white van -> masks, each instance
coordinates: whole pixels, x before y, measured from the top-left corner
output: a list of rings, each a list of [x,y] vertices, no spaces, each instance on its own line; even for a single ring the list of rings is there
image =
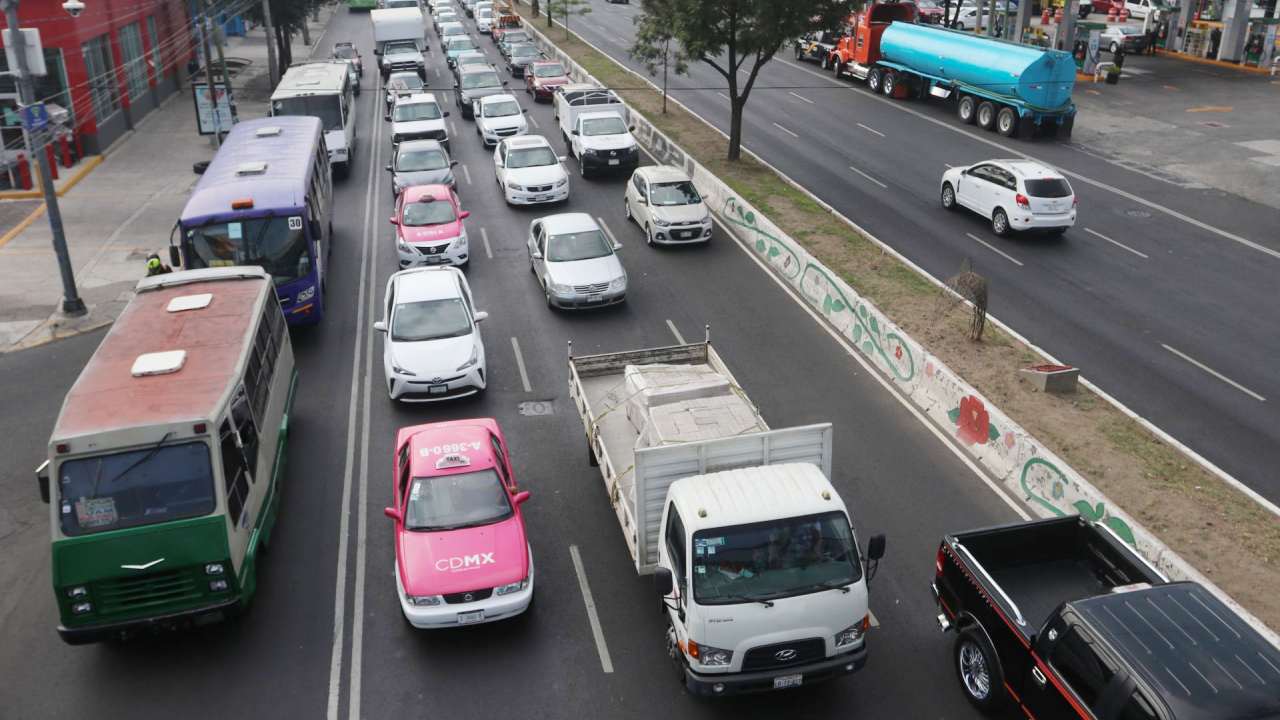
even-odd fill
[[[331,167],[344,178],[349,174],[354,155],[356,140],[354,92],[346,60],[335,60],[300,64],[289,67],[271,97],[270,116],[315,116],[322,121]]]

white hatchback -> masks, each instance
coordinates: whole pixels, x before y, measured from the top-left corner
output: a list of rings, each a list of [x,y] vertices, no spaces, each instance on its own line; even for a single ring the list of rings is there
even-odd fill
[[[476,133],[480,135],[485,146],[490,147],[495,145],[503,138],[527,134],[528,128],[525,113],[514,96],[510,94],[498,94],[480,98],[478,105],[478,111],[475,115]]]
[[[500,141],[494,151],[495,176],[507,203],[515,205],[526,205],[565,201],[569,196],[568,174],[563,165],[564,158],[559,156],[546,138],[539,135],[521,135]]]
[[[385,334],[383,359],[387,390],[391,400],[407,402],[429,402],[471,395],[483,391],[487,385],[485,351],[477,323],[488,317],[486,312],[475,310],[469,286],[462,272],[454,267],[410,268],[394,273],[388,281],[383,306],[384,318],[374,323],[374,329]]]
[[[989,160],[969,166],[950,168],[944,173],[941,183],[941,204],[947,210],[965,207],[990,220],[995,235],[1003,236],[1013,231],[1039,230],[1058,235],[1075,225],[1077,213],[1077,199],[1070,185],[1062,175],[1050,167],[1027,160]]]
[[[635,171],[627,185],[624,195],[624,209],[627,218],[632,220],[644,231],[647,244],[689,243],[708,242],[712,234],[712,219],[704,201],[685,172],[675,166],[643,166]]]

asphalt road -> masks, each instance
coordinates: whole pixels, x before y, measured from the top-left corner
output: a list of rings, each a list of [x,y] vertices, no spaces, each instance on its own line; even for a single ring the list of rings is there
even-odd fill
[[[1280,267],[1280,211],[1216,190],[1193,189],[1150,174],[1135,172],[1072,142],[1012,140],[959,123],[946,103],[889,100],[848,79],[837,81],[816,65],[795,63],[789,49],[762,69],[743,118],[746,146],[937,278],[954,276],[965,257],[990,281],[991,313],[1060,360],[1080,367],[1089,380],[1272,501],[1280,502],[1280,476],[1270,470],[1280,463],[1280,376],[1272,370],[1280,350],[1280,297],[1274,280]],[[997,238],[986,220],[969,213],[950,214],[939,207],[939,182],[944,169],[988,159],[1029,155],[1066,171],[1079,199],[1078,225],[1057,240],[1036,236]],[[592,0],[592,13],[569,21],[575,32],[633,70],[645,72],[628,54],[640,5],[614,5]],[[730,108],[723,77],[703,64],[691,63],[688,76],[669,76],[669,93],[712,124],[727,132]]]
[[[731,240],[720,235],[706,248],[650,249],[621,213],[623,178],[571,181],[572,197],[564,208],[507,209],[494,182],[491,156],[455,109],[449,121],[475,257],[467,273],[479,307],[491,313],[483,326],[492,381],[483,397],[440,405],[392,406],[382,388],[381,339],[369,329],[386,280],[396,267],[386,163],[391,155],[369,69],[359,105],[357,165],[351,177],[338,183],[329,315],[321,327],[292,334],[301,376],[280,520],[251,614],[234,622],[117,645],[69,647],[59,641],[49,575],[47,509],[39,500],[30,471],[40,462],[63,396],[102,336],[98,333],[0,358],[0,507],[11,522],[0,526],[0,715],[4,718],[104,717],[287,718],[495,717],[578,718],[586,712],[609,718],[793,717],[977,718],[960,693],[928,587],[937,542],[944,532],[1014,520],[1015,512],[860,366]],[[685,695],[673,677],[649,580],[636,576],[598,473],[586,463],[582,430],[567,394],[566,342],[582,353],[668,344],[674,340],[668,321],[686,338],[695,339],[710,322],[715,344],[773,428],[829,420],[836,426],[834,479],[862,533],[887,532],[889,552],[872,587],[871,607],[880,625],[871,633],[869,665],[856,676],[784,694],[709,703]],[[393,588],[391,528],[381,509],[390,497],[391,446],[396,427],[473,416],[495,416],[507,434],[518,480],[534,494],[525,509],[538,571],[534,610],[519,620],[446,632],[416,632],[403,621]],[[536,216],[578,210],[600,217],[621,243],[632,289],[627,304],[615,310],[577,314],[549,312],[528,270],[523,237]],[[578,547],[615,672],[604,673],[569,552]],[[367,18],[338,13],[323,42],[352,39],[368,53],[372,43]],[[549,107],[519,96],[531,119],[560,148]],[[553,414],[531,417],[519,413],[520,402],[549,400]],[[442,58],[431,53],[431,87],[448,88]],[[524,390],[511,339],[517,339],[531,385]]]

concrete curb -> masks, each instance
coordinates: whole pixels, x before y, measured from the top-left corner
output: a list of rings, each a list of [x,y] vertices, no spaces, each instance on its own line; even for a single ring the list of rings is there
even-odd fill
[[[990,406],[980,393],[899,328],[888,317],[726,185],[624,102],[637,138],[659,162],[676,165],[688,171],[718,219],[775,274],[886,376],[893,385],[941,429],[950,431],[958,445],[1035,514],[1045,518],[1078,513],[1111,529],[1171,579],[1199,582],[1234,609],[1273,644],[1280,646],[1279,636],[1114,504],[1100,491],[996,407]],[[547,53],[564,63],[576,80],[604,86],[528,21],[525,26]],[[875,239],[850,221],[865,237]]]

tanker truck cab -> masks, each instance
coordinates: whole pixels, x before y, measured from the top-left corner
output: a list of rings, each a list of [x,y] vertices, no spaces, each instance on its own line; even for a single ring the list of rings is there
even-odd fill
[[[670,484],[662,517],[655,585],[668,616],[667,648],[689,691],[701,695],[726,695],[803,686],[860,670],[867,659],[866,634],[869,628],[868,583],[884,550],[884,536],[873,537],[863,558],[843,501],[819,468],[806,462],[737,469],[680,479]]]

